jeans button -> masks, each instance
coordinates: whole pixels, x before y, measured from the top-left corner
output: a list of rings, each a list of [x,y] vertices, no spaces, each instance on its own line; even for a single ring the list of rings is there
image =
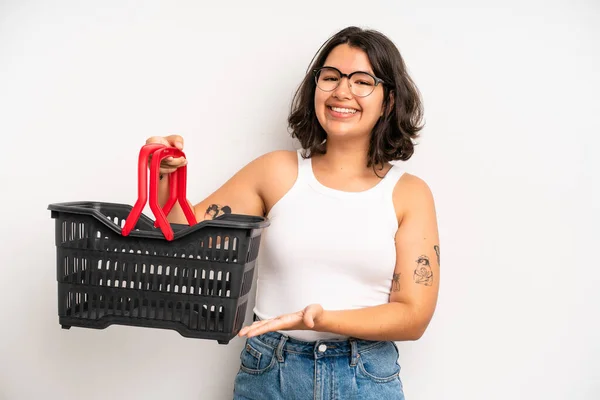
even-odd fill
[[[326,351],[327,350],[327,346],[325,344],[321,344],[320,346],[319,344],[318,351],[322,353]]]

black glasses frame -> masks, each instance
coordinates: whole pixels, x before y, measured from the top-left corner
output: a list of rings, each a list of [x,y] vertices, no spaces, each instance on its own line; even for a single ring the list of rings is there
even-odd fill
[[[318,79],[319,73],[323,70],[334,70],[340,74],[340,80],[336,86],[332,89],[328,91],[324,90],[320,88],[319,89],[326,92],[330,92],[335,90],[338,88],[342,78],[347,77],[349,83],[352,76],[358,73],[365,74],[369,76],[374,79],[375,83],[373,87],[373,92],[375,87],[380,84],[386,85],[385,81],[377,77],[370,73],[363,71],[355,71],[349,74],[344,74],[338,68],[328,66],[324,66],[313,70],[313,74],[315,79],[315,83],[318,88]],[[361,97],[366,97],[372,93],[372,90],[370,93],[364,96],[358,96]],[[349,87],[352,88],[351,82]],[[355,95],[353,91],[354,96]]]

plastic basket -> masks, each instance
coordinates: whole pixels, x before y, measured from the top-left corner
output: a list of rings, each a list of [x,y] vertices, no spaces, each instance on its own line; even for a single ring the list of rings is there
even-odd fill
[[[134,207],[122,204],[95,202],[75,202],[50,204],[51,217],[55,219],[55,236],[57,255],[58,307],[59,322],[63,328],[78,327],[103,329],[113,324],[175,330],[185,337],[216,340],[226,345],[240,330],[244,322],[248,297],[253,281],[255,262],[258,255],[262,230],[270,224],[265,218],[231,214],[193,224],[193,214],[186,213],[190,225],[168,224],[165,217],[174,203],[175,193],[182,206],[185,198],[185,166],[171,176],[171,197],[163,209],[158,208],[157,195],[158,167],[161,159],[170,155],[186,156],[172,148],[145,146],[140,153],[138,188],[138,201]],[[155,221],[140,213],[146,201],[147,159],[152,152],[150,173],[150,206],[157,217]]]

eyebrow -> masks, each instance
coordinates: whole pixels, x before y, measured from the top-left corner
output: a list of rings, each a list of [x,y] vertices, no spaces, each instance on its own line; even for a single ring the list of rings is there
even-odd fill
[[[365,73],[372,75],[374,75],[374,72],[370,71],[358,70],[351,72],[352,73],[358,72]],[[334,68],[343,73],[340,69],[334,66],[330,65],[323,65],[323,67],[327,67]]]

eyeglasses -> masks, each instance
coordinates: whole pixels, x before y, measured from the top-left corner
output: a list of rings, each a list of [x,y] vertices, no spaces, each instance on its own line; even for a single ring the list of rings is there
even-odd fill
[[[313,70],[315,77],[315,81],[318,88],[326,92],[330,92],[336,89],[339,85],[343,77],[347,77],[350,90],[354,96],[365,97],[371,94],[377,85],[384,82],[383,80],[372,75],[366,72],[356,71],[349,74],[345,74],[333,67],[322,67],[317,69]]]

